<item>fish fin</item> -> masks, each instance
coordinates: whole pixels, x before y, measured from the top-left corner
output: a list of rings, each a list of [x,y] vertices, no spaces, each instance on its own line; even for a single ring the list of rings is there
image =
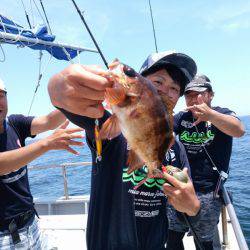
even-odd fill
[[[173,121],[174,123],[173,119],[174,121],[173,116],[173,110],[175,105],[172,103],[173,102],[169,100],[169,96],[168,98],[167,96],[162,94],[162,95],[160,94],[161,99],[163,102],[166,108],[169,117],[168,117],[169,119],[169,123],[171,124],[169,124],[172,131],[173,131]]]
[[[170,144],[169,142],[168,150],[174,145],[175,141],[175,136],[173,131],[172,136],[170,139]]]
[[[122,88],[106,88],[105,97],[106,98],[108,103],[111,105],[116,105],[124,101],[126,97],[126,94],[124,89]]]
[[[139,97],[139,93],[138,95],[137,93],[128,91],[126,94],[127,96],[132,97]]]
[[[106,120],[104,124],[103,124],[99,134],[99,137],[102,139],[108,139],[110,140],[114,138],[120,134],[121,132],[120,126],[117,118],[115,114],[114,114]]]
[[[136,170],[136,169],[141,168],[144,164],[144,163],[135,152],[136,151],[130,150],[129,151],[128,156],[127,163],[129,166],[129,168],[127,172],[129,174]]]
[[[173,113],[174,107],[175,105],[171,102],[173,101],[170,101],[169,97],[164,94],[160,94],[161,99],[163,102],[166,108],[169,112],[170,113],[172,114]]]
[[[110,70],[114,69],[115,68],[120,64],[119,59],[115,58],[108,66]]]

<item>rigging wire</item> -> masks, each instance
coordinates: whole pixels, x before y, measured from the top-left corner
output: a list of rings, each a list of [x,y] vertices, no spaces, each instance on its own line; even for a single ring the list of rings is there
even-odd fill
[[[42,58],[43,54],[41,50],[40,51],[39,56],[38,60],[39,58],[39,71],[38,78],[36,86],[31,102],[29,109],[28,114],[29,115],[35,99],[39,86],[40,88],[40,83],[43,76],[48,67],[49,64],[52,58],[52,55],[50,55],[50,57],[46,65],[42,71]]]
[[[31,29],[32,29],[30,21],[29,16],[26,10],[25,6],[23,2],[23,0],[21,0],[21,2],[23,6],[24,11],[25,13],[26,19],[30,28]]]
[[[158,49],[157,44],[156,35],[154,22],[153,13],[152,9],[151,2],[152,1],[148,0],[150,11],[152,26],[154,38],[155,47],[156,53],[158,53]]]
[[[32,0],[37,10],[39,15],[43,21],[45,24],[46,22],[46,21],[43,16],[37,5],[35,0]]]
[[[6,56],[2,46],[0,42],[0,47],[3,57],[3,59],[0,59],[0,62],[4,62],[6,60]]]
[[[46,21],[49,29],[50,34],[52,34],[52,32],[50,24],[45,10],[42,0],[40,0],[40,4],[42,8]]]
[[[32,0],[30,0],[30,8],[32,19],[32,27],[34,27],[34,22],[35,24],[34,18],[34,14],[33,9]]]
[[[108,64],[104,56],[95,39],[86,22],[83,15],[82,14],[79,8],[75,2],[76,1],[72,0],[73,4],[77,11],[79,15],[87,30],[98,51],[104,63],[107,68],[108,69],[109,69]]]

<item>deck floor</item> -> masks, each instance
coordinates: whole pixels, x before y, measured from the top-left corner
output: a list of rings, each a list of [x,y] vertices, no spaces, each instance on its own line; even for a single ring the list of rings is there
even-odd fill
[[[42,230],[43,236],[43,240],[46,246],[46,249],[53,250],[72,250],[72,242],[75,250],[86,250],[86,232],[87,218],[87,214],[80,214],[78,215],[49,215],[41,216],[40,222],[40,226]],[[234,235],[232,227],[230,221],[228,224],[228,237],[230,241],[230,245],[225,248],[217,247],[214,249],[228,249],[237,250],[239,249]],[[186,250],[191,250],[195,249],[192,236],[184,236],[184,245]],[[218,224],[219,232],[221,238],[221,224]]]

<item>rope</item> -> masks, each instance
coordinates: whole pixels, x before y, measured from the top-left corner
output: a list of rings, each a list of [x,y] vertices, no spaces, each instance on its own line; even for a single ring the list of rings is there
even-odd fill
[[[151,17],[152,26],[154,38],[155,48],[157,54],[158,52],[157,44],[156,37],[155,29],[153,15],[151,4],[151,1],[149,0],[148,3],[149,1],[149,5]]]

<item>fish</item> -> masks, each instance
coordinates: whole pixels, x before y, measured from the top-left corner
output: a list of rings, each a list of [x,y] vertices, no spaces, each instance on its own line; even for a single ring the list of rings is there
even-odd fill
[[[100,130],[100,139],[111,139],[122,133],[126,139],[130,149],[128,153],[128,174],[139,168],[146,164],[148,171],[148,177],[152,178],[159,176],[164,158],[168,149],[170,148],[174,141],[173,132],[173,104],[168,99],[161,96],[152,82],[139,74],[132,68],[116,60],[109,66],[109,70],[106,76],[112,83],[112,87],[106,88],[105,95],[106,101],[109,105],[113,114],[102,126]]]

